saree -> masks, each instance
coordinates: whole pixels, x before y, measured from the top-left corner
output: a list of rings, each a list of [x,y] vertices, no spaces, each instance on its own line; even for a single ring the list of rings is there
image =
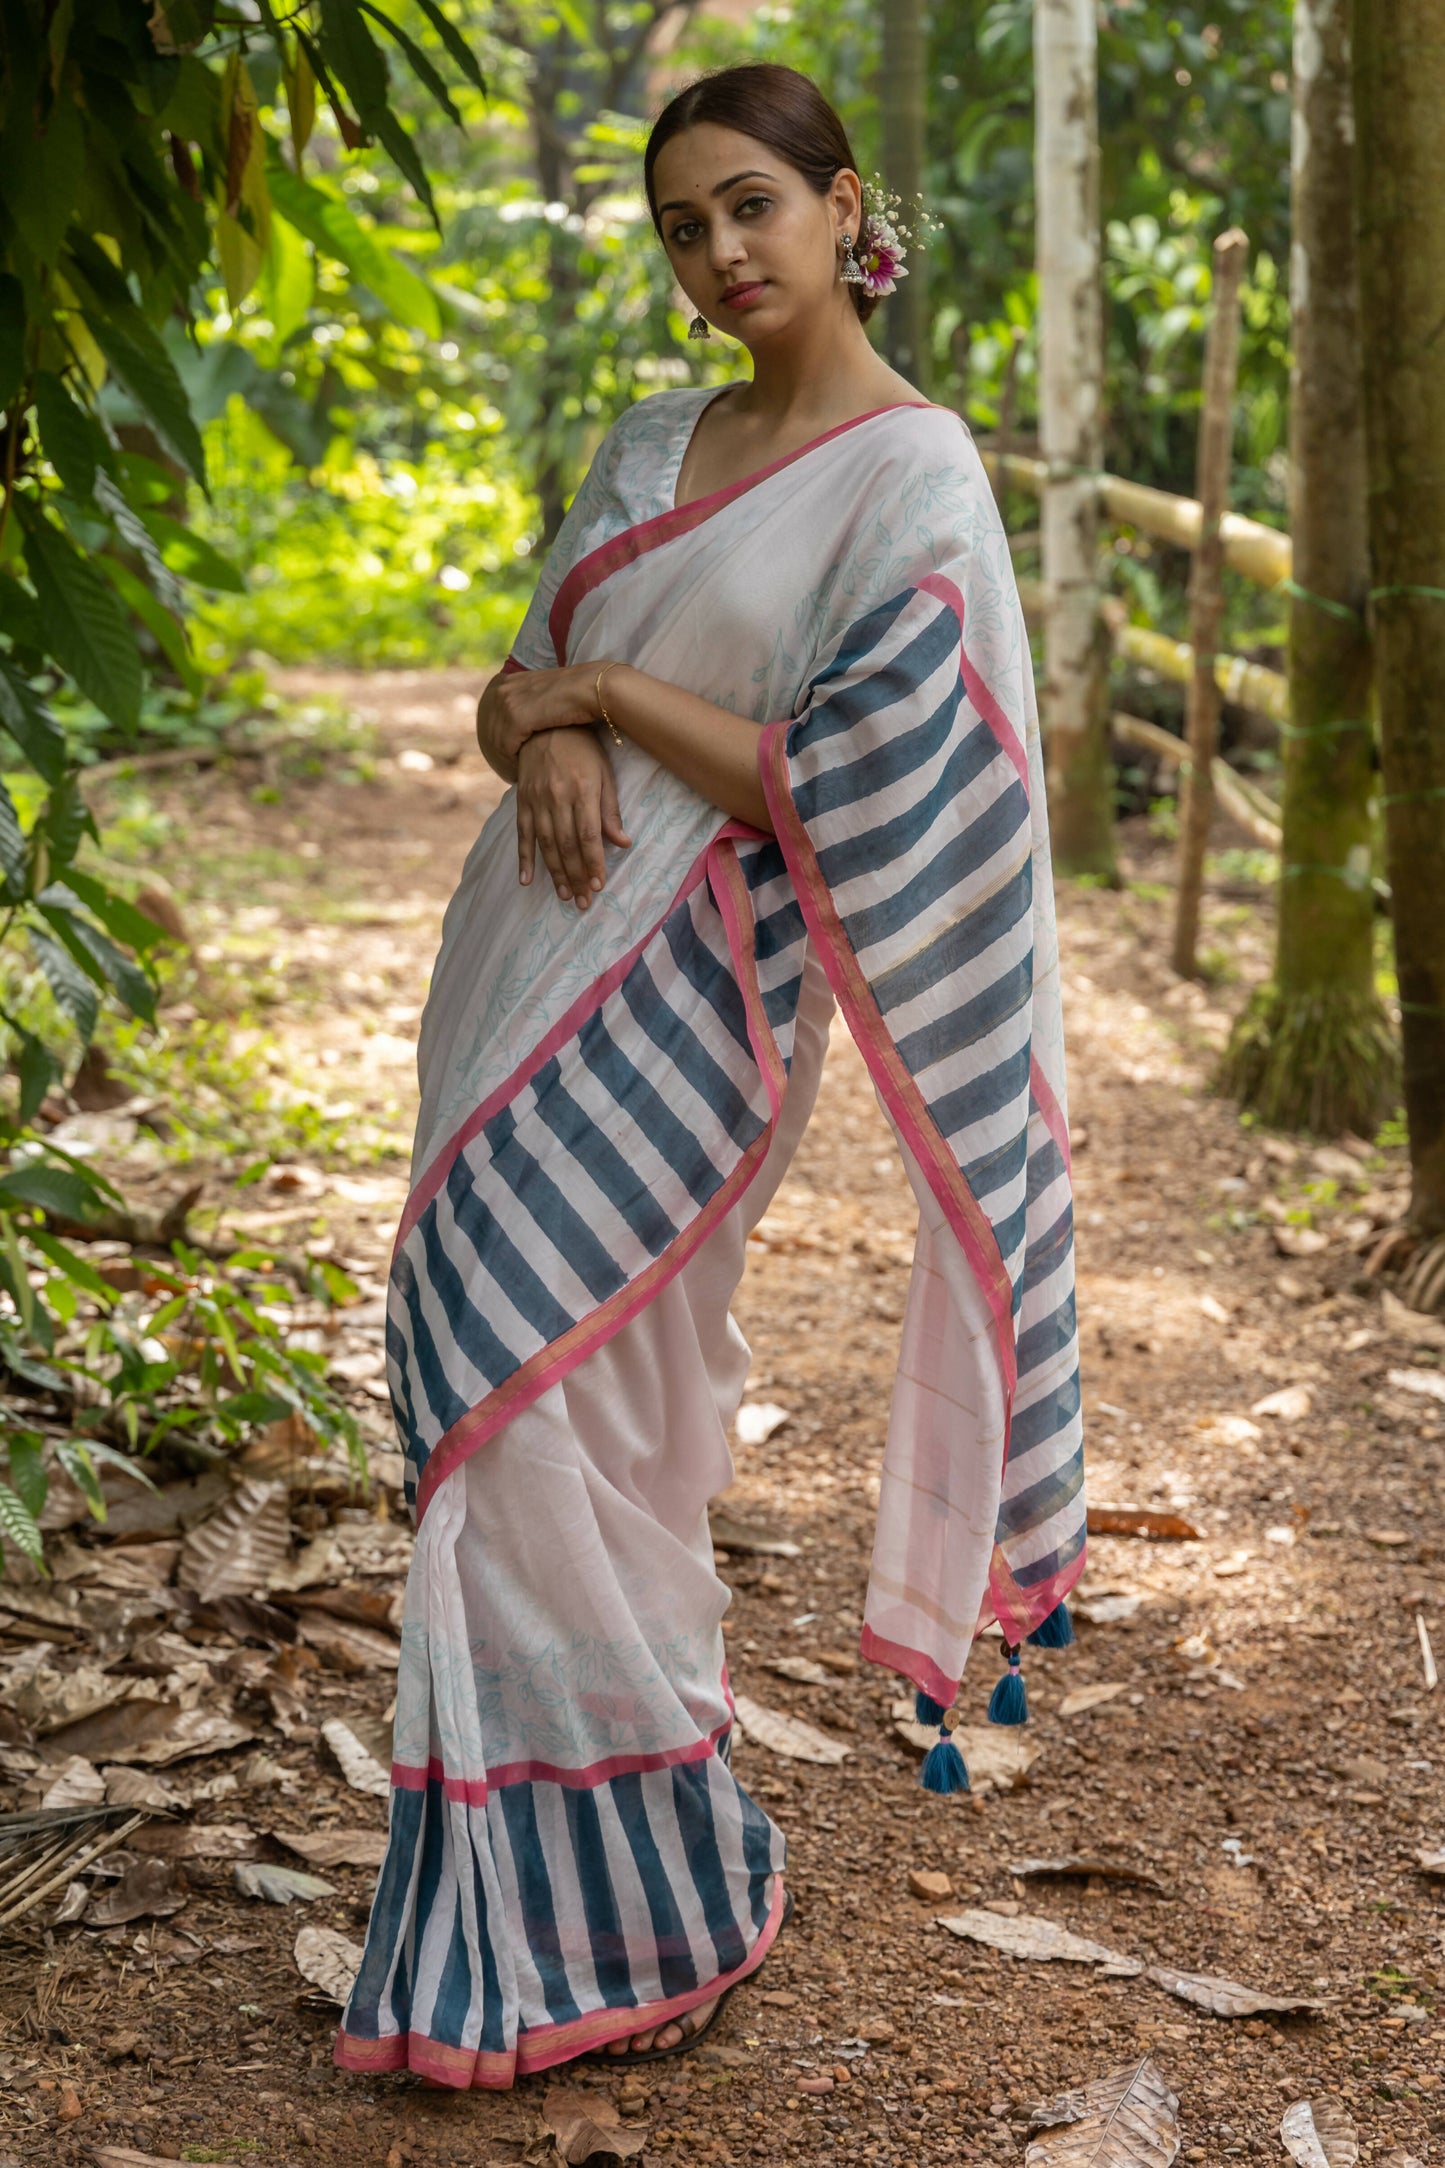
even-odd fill
[[[418,1537],[405,1599],[387,1851],[335,2060],[355,2071],[409,2068],[450,2087],[498,2086],[683,2014],[759,1965],[782,1918],[785,1839],[731,1770],[732,1711],[707,1504],[732,1478],[727,1432],[742,1396],[749,1351],[729,1312],[750,1232],[784,1173],[812,1109],[835,1001],[863,1054],[919,1204],[919,1227],[885,1447],[860,1652],[947,1706],[976,1637],[996,1621],[1011,1646],[1047,1620],[1083,1568],[1085,1527],[1068,1142],[1057,956],[1034,683],[1006,539],[968,429],[945,409],[903,405],[860,416],[736,484],[676,508],[677,473],[710,389],[654,393],[611,429],[557,536],[506,668],[621,659],[755,721],[773,837],[726,816],[629,741],[612,754],[630,849],[609,851],[607,884],[586,914],[516,880],[514,794],[484,824],[449,908],[420,1036],[417,1148],[388,1288],[387,1363]]]

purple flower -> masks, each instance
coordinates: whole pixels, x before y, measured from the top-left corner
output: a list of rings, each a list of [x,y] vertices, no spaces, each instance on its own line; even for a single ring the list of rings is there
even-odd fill
[[[908,275],[903,262],[906,251],[896,231],[885,219],[869,220],[862,239],[863,244],[858,253],[858,261],[863,274],[862,284],[869,293],[881,297],[894,291],[897,279]]]

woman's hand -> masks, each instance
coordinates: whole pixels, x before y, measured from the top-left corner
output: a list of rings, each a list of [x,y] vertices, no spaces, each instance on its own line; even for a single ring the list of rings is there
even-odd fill
[[[514,670],[493,677],[478,703],[477,734],[479,747],[491,767],[509,783],[518,780],[518,757],[525,743],[541,732],[590,726],[599,718],[596,697],[597,664],[589,663],[544,670]]]
[[[604,840],[624,849],[631,845],[621,820],[614,775],[608,755],[593,732],[572,728],[551,728],[531,734],[522,743],[516,765],[519,880],[524,886],[531,883],[538,849],[562,901],[574,900],[584,912],[605,883]],[[545,672],[548,677],[564,677],[571,672]]]

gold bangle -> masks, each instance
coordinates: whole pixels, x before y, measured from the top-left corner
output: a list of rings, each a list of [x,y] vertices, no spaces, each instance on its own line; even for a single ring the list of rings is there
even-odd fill
[[[598,671],[594,691],[595,702],[601,719],[608,729],[615,744],[620,747],[625,743],[624,738],[605,708],[602,697],[602,682],[606,672],[617,665],[616,660],[603,664]]]

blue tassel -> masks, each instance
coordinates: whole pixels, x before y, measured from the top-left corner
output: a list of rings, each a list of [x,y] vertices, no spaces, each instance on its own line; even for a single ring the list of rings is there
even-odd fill
[[[945,1707],[919,1689],[915,1697],[915,1720],[919,1723],[928,1726],[941,1726],[946,1712]]]
[[[942,1737],[929,1751],[923,1763],[920,1780],[922,1788],[938,1795],[947,1795],[970,1790],[968,1772],[961,1752],[950,1738]]]
[[[1054,1609],[1026,1639],[1035,1646],[1050,1648],[1063,1648],[1073,1644],[1075,1637],[1066,1603],[1061,1601]]]
[[[1020,1668],[1020,1650],[1016,1647],[1007,1651],[1009,1668],[996,1684],[988,1706],[987,1715],[989,1722],[1000,1725],[1020,1725],[1028,1721],[1026,1690]]]

